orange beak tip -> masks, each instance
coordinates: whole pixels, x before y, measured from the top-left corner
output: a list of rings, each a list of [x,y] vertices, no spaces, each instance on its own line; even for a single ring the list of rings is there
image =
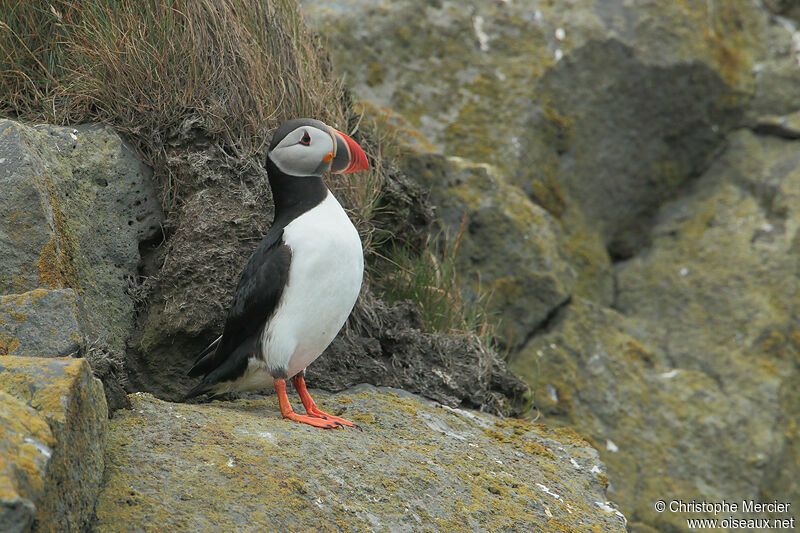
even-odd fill
[[[350,144],[352,161],[346,172],[350,172],[366,170],[370,167],[365,153],[361,147],[355,142],[348,138],[348,143]]]

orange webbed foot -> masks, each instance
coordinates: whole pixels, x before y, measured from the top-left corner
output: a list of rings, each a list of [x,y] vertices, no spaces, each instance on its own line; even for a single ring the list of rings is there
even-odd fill
[[[275,379],[274,384],[278,398],[280,409],[283,417],[290,420],[307,424],[316,427],[326,429],[332,429],[342,425],[334,421],[319,417],[308,415],[302,415],[294,412],[288,399],[285,383],[284,379]]]
[[[342,418],[322,412],[314,404],[311,409],[307,409],[307,413],[312,416],[319,417],[338,424],[350,427],[354,427],[361,430],[360,426],[352,422]]]
[[[318,409],[314,401],[311,397],[307,390],[303,375],[298,375],[293,378],[294,385],[308,414],[309,415],[321,418],[343,426],[354,427],[360,430],[362,429],[360,426],[350,421],[337,416],[328,414]]]
[[[315,427],[326,429],[332,429],[338,427],[338,425],[332,421],[314,416],[304,415],[292,412],[283,417],[297,422],[305,423]]]

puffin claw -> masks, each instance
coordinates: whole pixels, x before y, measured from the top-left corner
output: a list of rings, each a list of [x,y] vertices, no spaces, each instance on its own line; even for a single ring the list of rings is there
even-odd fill
[[[304,378],[301,374],[294,377],[293,380],[294,385],[309,416],[319,417],[330,421],[340,426],[356,427],[361,431],[360,427],[352,422],[342,418],[322,412],[311,397],[307,390]]]
[[[334,429],[338,427],[336,425],[328,421],[324,421],[317,417],[306,415],[297,414],[292,412],[288,416],[284,416],[284,418],[298,422],[304,423],[318,428],[329,429]]]

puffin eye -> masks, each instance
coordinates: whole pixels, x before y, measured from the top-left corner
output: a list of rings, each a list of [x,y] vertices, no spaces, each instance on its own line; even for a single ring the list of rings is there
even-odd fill
[[[305,131],[303,136],[299,143],[304,145],[306,146],[310,145],[311,138],[307,131]]]

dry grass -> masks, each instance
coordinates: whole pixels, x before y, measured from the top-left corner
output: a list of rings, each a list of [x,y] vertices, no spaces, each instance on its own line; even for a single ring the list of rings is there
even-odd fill
[[[324,52],[317,39],[306,29],[295,2],[288,0],[68,0],[34,1],[0,0],[0,114],[28,120],[64,124],[98,121],[111,124],[133,141],[169,187],[168,200],[180,195],[180,183],[167,167],[167,151],[192,137],[209,139],[237,162],[264,155],[271,130],[285,119],[308,115],[342,127],[344,119],[340,84],[328,74]]]
[[[341,82],[330,73],[326,53],[318,38],[305,27],[295,0],[36,0],[30,1],[0,0],[0,114],[29,121],[62,124],[101,122],[111,124],[135,144],[161,183],[164,208],[170,213],[198,183],[199,177],[172,161],[171,152],[199,142],[212,143],[225,158],[223,164],[243,173],[260,171],[272,130],[286,119],[304,116],[313,117],[353,134],[356,127],[348,128]],[[382,181],[381,148],[373,143],[367,150],[374,164],[370,172],[331,181],[331,186],[351,212],[368,251],[373,228],[370,221],[379,197]],[[266,184],[254,187],[253,194],[263,194]]]

